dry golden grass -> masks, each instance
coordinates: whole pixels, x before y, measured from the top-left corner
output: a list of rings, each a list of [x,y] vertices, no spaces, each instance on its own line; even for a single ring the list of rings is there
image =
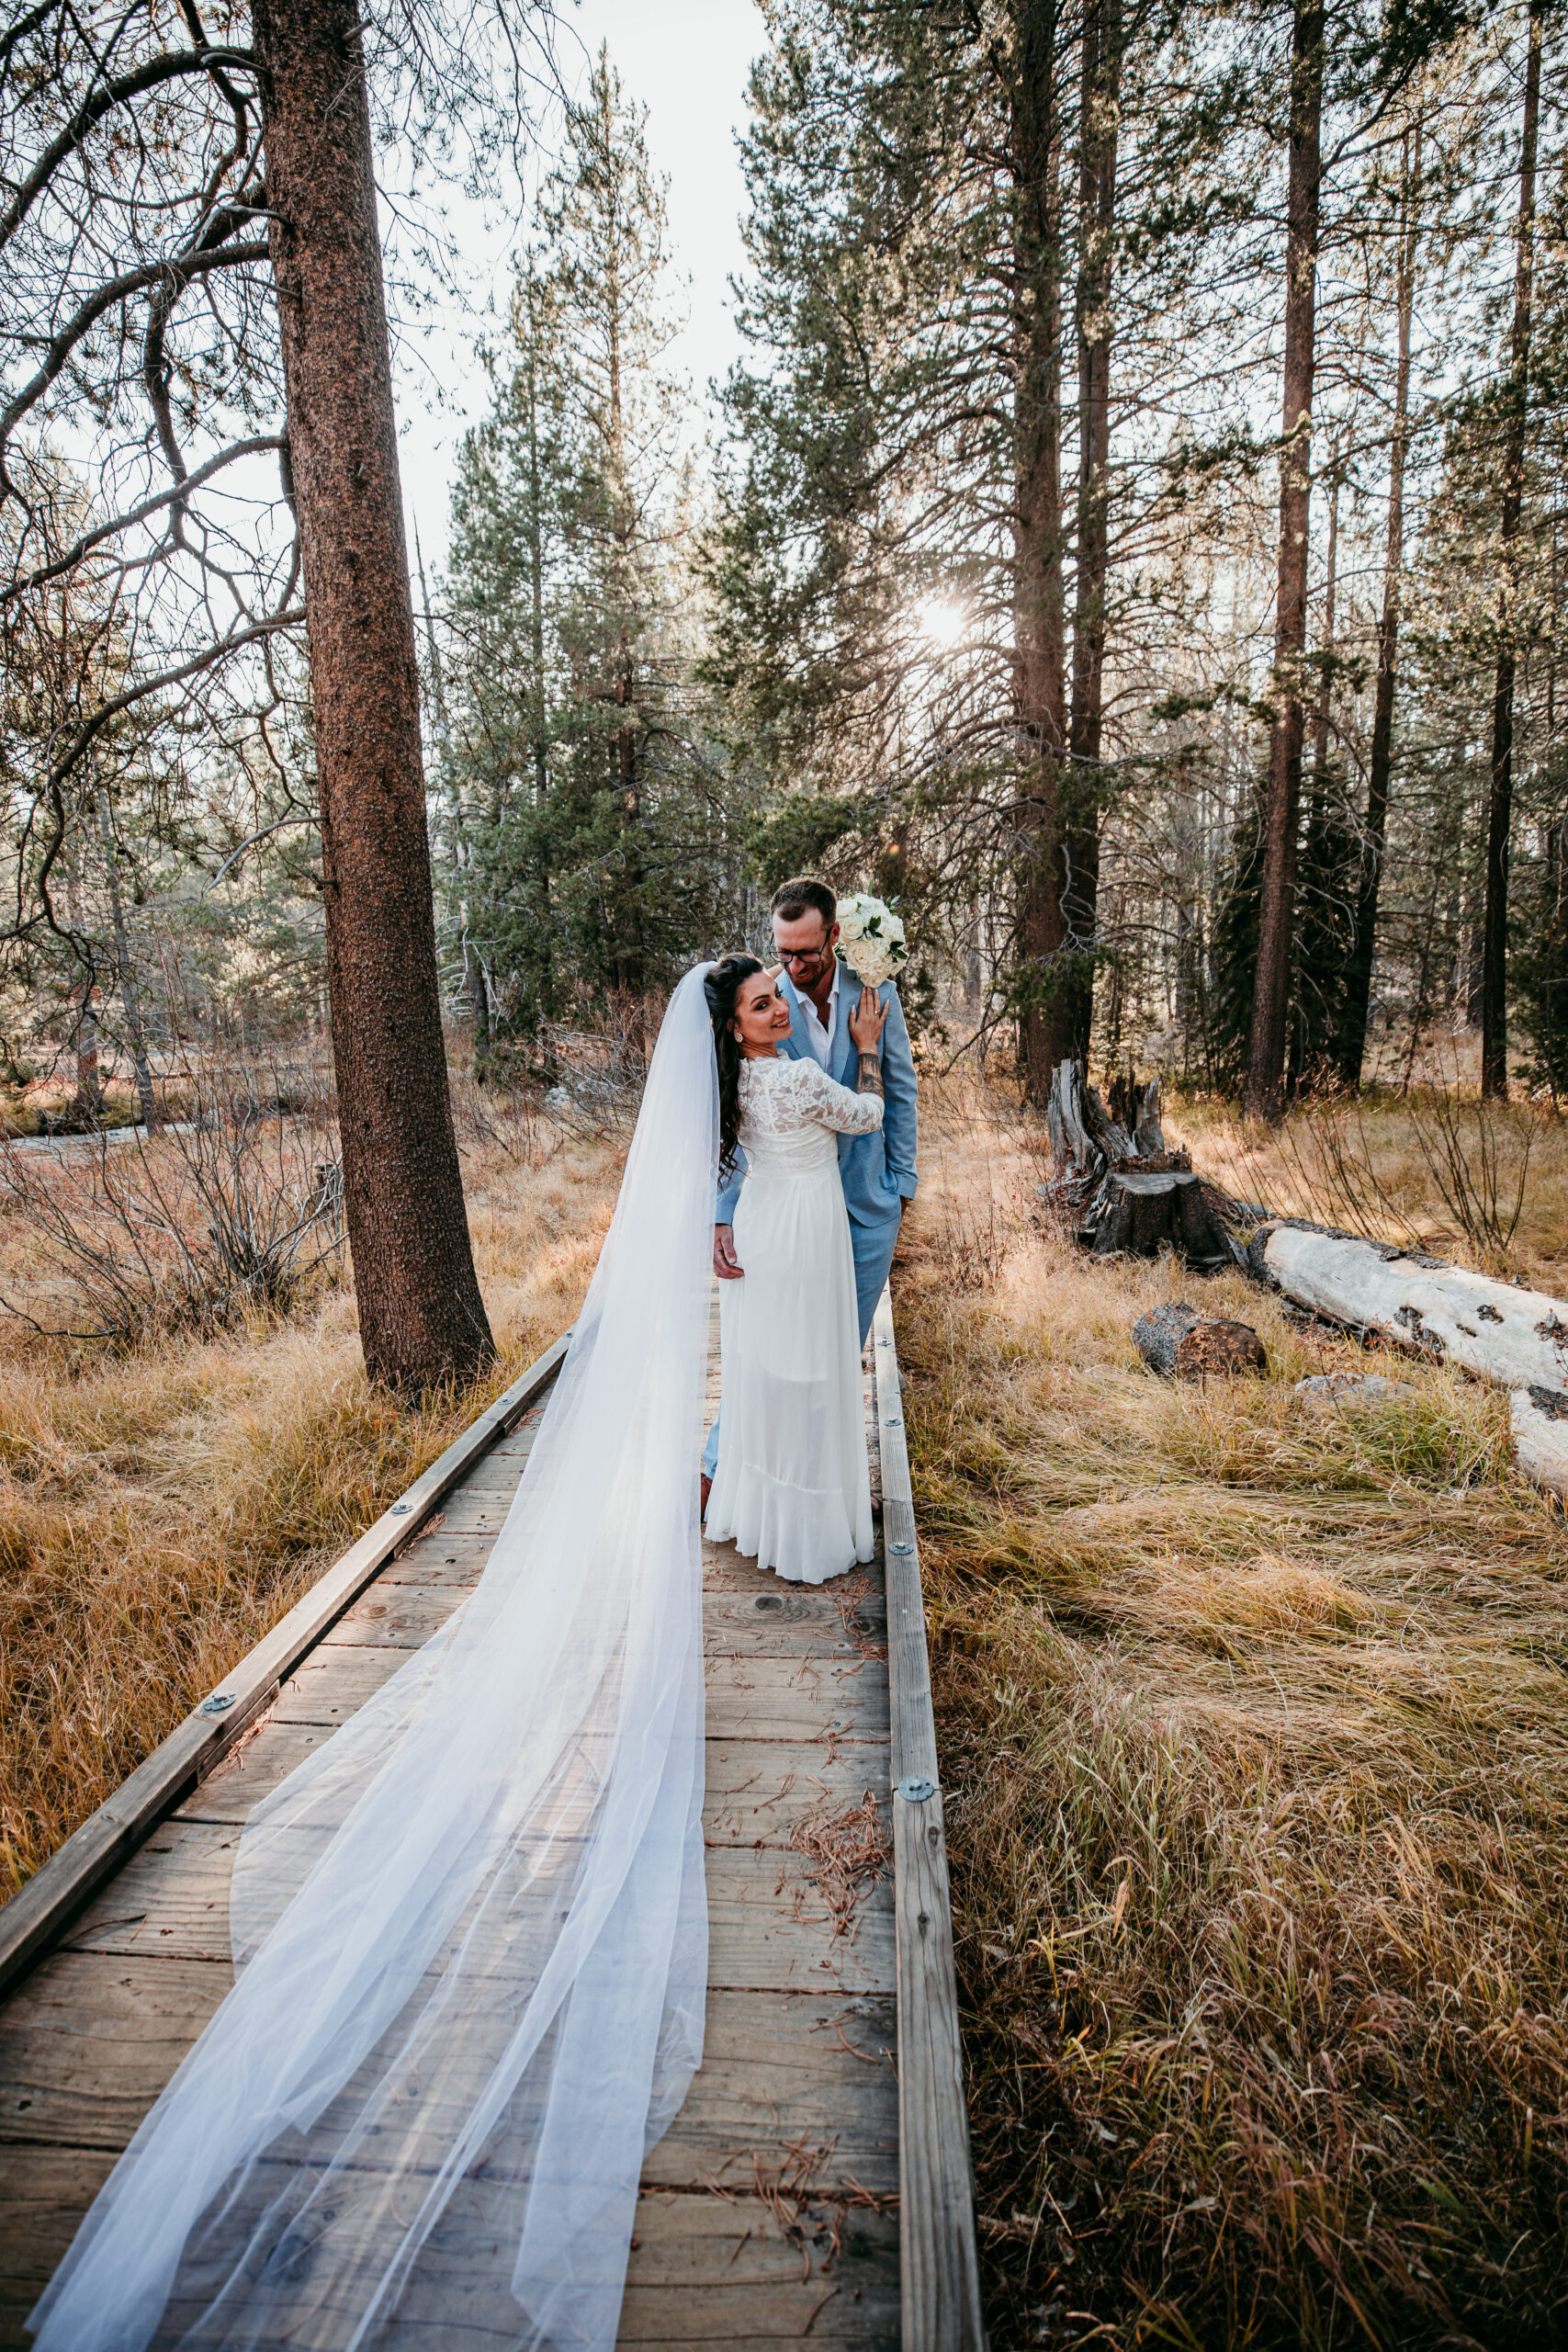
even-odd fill
[[[1195,2346],[1561,2345],[1568,2300],[1568,1544],[1543,1498],[1508,1470],[1505,1399],[1454,1375],[1301,1330],[1238,1275],[1207,1283],[1157,1263],[1093,1265],[1032,1223],[1034,1139],[969,1095],[930,1102],[919,1202],[898,1280],[900,1336],[933,1639],[992,2345],[1156,2342]],[[1269,1353],[1267,1378],[1168,1385],[1142,1369],[1129,1334],[1139,1312],[1173,1295],[1253,1323]],[[1355,1366],[1411,1382],[1414,1397],[1359,1411],[1297,1403],[1291,1387],[1304,1373]],[[1552,1204],[1534,1214],[1526,1246],[1545,1272],[1559,1230]],[[1242,1136],[1266,1198],[1275,1169],[1264,1138]],[[1217,1123],[1180,1113],[1203,1166]]]
[[[1483,1114],[1475,1098],[1416,1091],[1407,1100],[1390,1094],[1295,1107],[1279,1128],[1237,1118],[1231,1104],[1178,1094],[1167,1100],[1167,1138],[1190,1147],[1196,1166],[1237,1198],[1259,1201],[1275,1212],[1372,1229],[1387,1239],[1415,1238],[1484,1271],[1521,1275],[1548,1291],[1568,1283],[1568,1121],[1538,1105],[1495,1106]],[[1446,1102],[1472,1171],[1478,1173],[1483,1117],[1496,1146],[1503,1223],[1508,1222],[1524,1176],[1522,1209],[1512,1242],[1505,1250],[1478,1245],[1461,1229],[1435,1182],[1431,1160],[1445,1161],[1438,1104]],[[1343,1165],[1370,1216],[1363,1220],[1337,1172]]]
[[[407,1410],[365,1379],[348,1292],[324,1288],[308,1312],[205,1340],[161,1340],[127,1358],[41,1340],[0,1323],[0,1897],[12,1891],[134,1767],[328,1564],[576,1314],[613,1206],[619,1159],[608,1147],[545,1138],[540,1165],[518,1165],[492,1148],[465,1160],[470,1220],[482,1285],[502,1361],[479,1388]],[[0,1272],[37,1247],[13,1218],[0,1217]]]

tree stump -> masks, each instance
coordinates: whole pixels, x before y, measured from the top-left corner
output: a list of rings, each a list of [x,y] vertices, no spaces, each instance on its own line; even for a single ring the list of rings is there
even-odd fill
[[[1232,1374],[1267,1371],[1267,1354],[1254,1329],[1232,1319],[1202,1317],[1188,1302],[1167,1302],[1137,1320],[1132,1333],[1143,1361],[1164,1376],[1197,1377],[1211,1374]]]
[[[1158,1079],[1139,1091],[1129,1074],[1112,1085],[1113,1115],[1071,1060],[1061,1063],[1053,1079],[1046,1114],[1056,1170],[1052,1183],[1039,1187],[1039,1196],[1075,1234],[1081,1246],[1101,1255],[1123,1252],[1153,1257],[1167,1243],[1193,1271],[1211,1272],[1245,1261],[1215,1208],[1215,1195],[1192,1170],[1189,1153],[1168,1150],[1159,1121]]]
[[[1201,1180],[1191,1170],[1121,1168],[1108,1170],[1080,1232],[1080,1239],[1098,1255],[1120,1251],[1152,1257],[1165,1241],[1196,1271],[1212,1271],[1235,1262],[1227,1236],[1205,1199]]]

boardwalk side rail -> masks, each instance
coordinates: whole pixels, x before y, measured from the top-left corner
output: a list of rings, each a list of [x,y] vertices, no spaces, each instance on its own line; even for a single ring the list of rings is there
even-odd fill
[[[889,1290],[885,1288],[874,1321],[875,1400],[881,1460],[888,1632],[897,1988],[902,2341],[904,2352],[986,2352],[975,2221],[975,2200],[960,2037],[947,1862],[917,1534]]]
[[[40,1959],[110,1876],[170,1812],[200,1782],[276,1698],[282,1684],[389,1561],[418,1533],[443,1498],[517,1422],[553,1381],[568,1349],[569,1330],[519,1376],[306,1592],[301,1599],[0,1910],[0,1994]]]

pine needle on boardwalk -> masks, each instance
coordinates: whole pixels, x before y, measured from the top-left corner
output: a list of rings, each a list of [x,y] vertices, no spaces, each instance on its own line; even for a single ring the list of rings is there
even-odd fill
[[[1177,1268],[1089,1265],[1029,1221],[1036,1168],[974,1107],[933,1138],[897,1295],[936,1672],[983,2243],[995,2345],[1150,2342],[1201,2346],[1559,2345],[1568,2289],[1568,1543],[1541,1496],[1508,1474],[1505,1400],[1452,1376],[1299,1333],[1239,1277],[1201,1286],[1203,1304],[1254,1323],[1270,1356],[1267,1380],[1167,1386],[1141,1369],[1128,1333],[1137,1313],[1193,1285]],[[1298,1405],[1290,1390],[1303,1374],[1352,1363],[1413,1382],[1416,1397],[1359,1414]]]

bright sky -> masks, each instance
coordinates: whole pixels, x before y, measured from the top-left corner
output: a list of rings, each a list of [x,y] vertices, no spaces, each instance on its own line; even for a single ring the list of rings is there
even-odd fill
[[[688,324],[669,356],[672,371],[686,374],[704,406],[709,379],[723,379],[740,347],[729,311],[728,280],[744,263],[739,226],[746,198],[735,138],[746,117],[745,92],[750,63],[765,44],[761,18],[751,0],[566,0],[558,52],[564,79],[581,85],[602,40],[606,42],[626,95],[649,108],[648,137],[654,165],[667,177],[670,240],[676,275],[687,281]],[[439,565],[445,554],[453,454],[463,429],[484,406],[484,378],[471,359],[472,323],[466,333],[439,334],[424,345],[415,365],[400,370],[399,399],[404,494],[411,529],[416,525],[427,565]],[[473,233],[476,311],[491,294],[504,299],[510,240],[503,230],[487,232],[476,218]]]

